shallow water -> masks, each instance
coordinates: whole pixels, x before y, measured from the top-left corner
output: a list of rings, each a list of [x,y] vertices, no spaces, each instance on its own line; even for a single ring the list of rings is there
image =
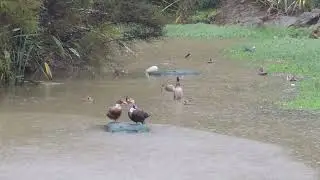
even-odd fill
[[[315,170],[306,166],[319,167],[320,155],[319,145],[320,125],[316,114],[298,111],[287,111],[276,108],[273,104],[279,100],[289,91],[296,91],[283,79],[257,76],[254,69],[249,69],[239,62],[227,61],[217,55],[220,48],[233,42],[226,41],[168,40],[152,44],[140,43],[137,49],[137,57],[121,57],[130,75],[116,80],[107,79],[91,81],[83,80],[65,81],[61,84],[19,88],[9,93],[2,93],[0,107],[0,140],[1,159],[0,163],[1,179],[86,179],[90,178],[95,179],[193,179],[197,177],[204,179],[215,178],[224,179],[319,179],[312,175]],[[149,134],[130,135],[106,133],[99,127],[107,122],[104,116],[106,108],[125,95],[133,97],[139,106],[152,114],[148,124],[169,124],[166,126],[152,125],[153,132]],[[160,84],[167,81],[174,82],[174,77],[145,78],[143,69],[155,64],[170,69],[177,67],[185,69],[195,69],[202,73],[198,76],[186,76],[181,79],[186,97],[193,104],[185,105],[172,101],[172,94],[160,91]],[[229,137],[203,132],[178,128],[169,125],[181,126],[232,135]],[[264,144],[236,138],[236,136],[276,144],[280,146]],[[94,104],[82,101],[88,94],[95,98]],[[193,53],[189,59],[184,58],[185,52]],[[121,121],[127,121],[126,110],[124,111]],[[211,56],[216,61],[212,64],[206,63]]]

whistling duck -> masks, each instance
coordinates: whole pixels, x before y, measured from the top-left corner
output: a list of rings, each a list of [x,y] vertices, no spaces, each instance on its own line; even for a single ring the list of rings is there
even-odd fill
[[[297,78],[293,75],[287,75],[287,80],[291,82],[293,81],[297,81]]]
[[[265,68],[261,67],[258,69],[258,75],[262,76],[266,76],[268,73],[263,69]]]
[[[148,68],[145,70],[145,73],[148,78],[149,77],[149,73],[153,72],[157,72],[159,68],[156,66],[152,66]]]
[[[146,112],[142,110],[138,109],[137,109],[136,105],[133,104],[131,108],[129,109],[128,114],[128,115],[131,121],[132,120],[134,122],[139,123],[139,122],[143,124],[144,124],[145,119],[146,119],[151,116]]]
[[[181,100],[183,96],[183,92],[182,88],[180,84],[180,79],[177,75],[176,82],[176,84],[173,92],[174,94],[174,100]]]
[[[118,120],[122,113],[122,109],[121,105],[123,104],[127,104],[126,102],[122,100],[118,100],[114,106],[110,107],[107,114],[105,115],[110,119],[116,121]]]

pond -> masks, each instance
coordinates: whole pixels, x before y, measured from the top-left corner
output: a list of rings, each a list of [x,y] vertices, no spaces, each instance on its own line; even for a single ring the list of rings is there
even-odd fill
[[[292,87],[283,79],[272,77],[263,77],[256,75],[256,71],[239,62],[226,60],[219,55],[221,48],[230,45],[232,41],[166,40],[151,44],[143,43],[137,44],[137,55],[119,57],[126,64],[129,74],[116,80],[106,78],[98,80],[66,80],[60,84],[18,88],[11,92],[1,94],[0,113],[0,148],[1,152],[0,173],[0,180],[35,179],[120,179],[221,179],[280,179],[301,180],[318,179],[315,174],[320,162],[319,133],[320,124],[316,114],[299,111],[282,110],[274,106]],[[100,128],[108,122],[105,116],[106,109],[118,99],[127,95],[134,98],[137,104],[152,115],[148,122],[153,130],[149,133],[135,134],[110,134]],[[190,105],[174,102],[172,94],[160,90],[161,84],[167,82],[174,83],[175,78],[170,76],[145,78],[144,69],[153,65],[170,69],[175,68],[192,69],[202,73],[196,76],[184,76],[181,80],[186,98],[190,101]],[[90,94],[95,100],[94,104],[81,100]],[[120,121],[129,121],[125,108]],[[190,58],[183,58],[187,52],[191,52]],[[208,64],[209,57],[214,59],[214,63]]]

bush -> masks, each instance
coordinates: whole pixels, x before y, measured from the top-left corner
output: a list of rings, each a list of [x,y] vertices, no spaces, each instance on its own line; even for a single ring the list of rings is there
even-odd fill
[[[113,45],[136,39],[148,39],[162,35],[162,30],[164,23],[163,19],[156,7],[146,1],[134,0],[120,0],[116,1],[96,0],[76,0],[72,1],[58,0],[28,0],[24,1],[16,0],[1,0],[0,5],[0,81],[3,84],[22,82],[29,75],[42,73],[48,76],[48,68],[43,68],[46,62],[50,66],[53,71],[61,69],[67,71],[71,68],[75,67],[79,68],[91,66],[98,67],[107,63],[110,59]]]

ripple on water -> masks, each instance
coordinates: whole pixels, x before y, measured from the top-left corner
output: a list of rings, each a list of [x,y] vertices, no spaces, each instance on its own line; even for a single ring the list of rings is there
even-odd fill
[[[7,180],[29,179],[36,180],[60,180],[69,179],[86,180],[90,179],[97,180],[122,180],[129,179],[150,180],[165,179],[184,180],[193,179],[246,180],[316,180],[315,171],[301,163],[293,161],[281,148],[272,145],[200,131],[171,126],[157,125],[152,125],[152,132],[144,134],[112,134],[105,132],[93,130],[72,133],[72,137],[67,134],[63,141],[42,143],[36,142],[23,146],[14,146],[10,147],[13,153],[5,158],[3,152],[0,164],[0,180]]]

